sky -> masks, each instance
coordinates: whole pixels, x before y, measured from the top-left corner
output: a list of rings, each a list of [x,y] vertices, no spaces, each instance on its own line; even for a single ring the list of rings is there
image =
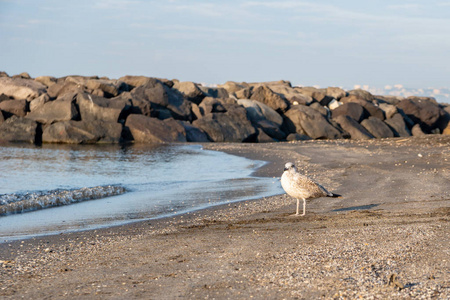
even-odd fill
[[[411,88],[450,87],[450,0],[404,1],[394,0],[286,1],[210,1],[95,0],[0,0],[0,70],[12,75],[27,72],[33,77],[48,75],[59,77],[67,75],[95,75],[116,78],[126,75],[142,75],[202,83],[223,83],[229,80],[252,82],[284,79],[300,85],[341,86],[367,85],[380,87],[398,84]]]

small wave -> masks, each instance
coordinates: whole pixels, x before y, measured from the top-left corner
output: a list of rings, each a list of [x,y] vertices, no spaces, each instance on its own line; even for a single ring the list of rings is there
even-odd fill
[[[122,194],[126,192],[125,188],[121,186],[108,185],[106,186],[99,186],[86,188],[65,190],[59,189],[50,191],[36,192],[21,194],[8,194],[0,195],[0,216],[5,215],[21,213],[31,211],[52,207],[66,205],[78,202],[103,198]]]

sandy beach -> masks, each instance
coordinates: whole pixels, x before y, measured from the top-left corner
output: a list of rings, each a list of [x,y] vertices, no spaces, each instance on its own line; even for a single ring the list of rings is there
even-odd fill
[[[308,299],[372,299],[403,298],[446,299],[450,297],[449,263],[450,175],[450,136],[428,135],[418,137],[366,140],[332,140],[258,144],[223,143],[205,144],[204,148],[270,162],[254,174],[279,180],[285,161],[295,162],[299,171],[314,178],[329,190],[341,194],[344,198],[320,198],[307,202],[305,217],[294,217],[296,201],[285,194],[244,202],[232,203],[173,217],[136,223],[117,227],[37,238],[0,244],[0,298],[57,299],[61,298],[88,299]]]

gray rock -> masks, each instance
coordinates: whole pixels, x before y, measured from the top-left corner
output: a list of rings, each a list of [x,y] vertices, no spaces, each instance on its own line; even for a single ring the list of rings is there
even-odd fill
[[[198,107],[202,116],[215,112],[226,112],[226,109],[223,102],[216,98],[210,97],[205,97]]]
[[[142,85],[144,85],[153,80],[155,79],[153,78],[152,78],[144,76],[132,76],[128,75],[126,76],[120,77],[118,80],[123,82],[130,86],[132,88],[138,87]]]
[[[384,122],[388,125],[389,125],[393,132],[395,137],[406,137],[411,136],[411,133],[406,124],[401,114],[397,113],[390,118],[385,120]]]
[[[50,98],[52,99],[56,99],[62,97],[63,97],[67,94],[72,94],[85,91],[86,88],[83,84],[70,81],[58,81],[57,83],[49,87],[47,92]]]
[[[318,102],[314,102],[310,104],[309,107],[314,109],[320,113],[325,117],[328,117],[329,113],[329,110],[323,106]]]
[[[42,136],[42,143],[55,143],[78,144],[107,143],[118,143],[121,141],[122,125],[115,122],[106,122],[98,120],[92,121],[76,121],[71,120],[67,121],[63,121],[54,123],[49,125],[44,128]]]
[[[178,82],[174,84],[173,89],[177,89],[180,93],[186,97],[186,99],[196,104],[199,104],[205,97],[205,95],[198,85],[192,82]]]
[[[361,123],[371,134],[377,138],[383,138],[394,137],[394,135],[392,131],[383,121],[378,118],[374,117],[369,117],[369,118],[362,121]]]
[[[207,87],[201,86],[199,87],[205,95],[206,96],[216,98],[229,98],[229,95],[226,89],[218,87],[219,88],[213,87]]]
[[[8,117],[12,115],[15,115],[20,117],[24,117],[27,113],[28,108],[28,104],[26,100],[7,100],[0,102],[0,108],[4,113],[6,117]]]
[[[314,100],[318,102],[323,106],[327,106],[334,98],[327,95],[326,90],[327,89],[319,89],[312,87],[300,87],[302,88],[297,88],[301,93],[310,97]]]
[[[119,94],[119,88],[121,85],[121,83],[116,81],[108,80],[104,80],[98,79],[100,80],[89,79],[91,80],[87,80],[86,85],[87,88],[93,90],[99,90],[103,91],[105,97],[109,98],[118,96]],[[126,90],[128,88],[122,88]]]
[[[312,97],[302,94],[297,88],[293,88],[289,86],[285,85],[274,85],[270,86],[270,88],[274,92],[279,94],[288,101],[290,105],[300,104],[303,105],[307,105],[311,104],[313,100]]]
[[[312,139],[308,136],[303,134],[296,133],[292,133],[288,135],[286,139],[288,141],[297,141],[310,140]]]
[[[46,86],[47,87],[49,87],[56,83],[56,78],[51,76],[38,76],[40,77],[36,77],[34,80]]]
[[[251,96],[252,88],[250,87],[248,87],[241,90],[239,90],[234,93],[237,99],[249,99]]]
[[[351,138],[354,139],[371,139],[375,137],[369,132],[360,124],[358,122],[348,115],[340,115],[333,119],[342,127],[342,129],[349,133]]]
[[[265,131],[260,128],[257,128],[256,131],[257,131],[256,142],[259,143],[266,143],[277,142],[277,140],[273,138],[264,132]]]
[[[269,87],[264,85],[253,89],[252,94],[250,98],[251,100],[255,100],[261,102],[265,104],[276,111],[281,112],[285,112],[288,108],[288,103],[283,97],[276,93],[272,91]]]
[[[437,128],[439,123],[439,119],[442,114],[441,109],[434,101],[430,99],[426,100],[421,98],[409,98],[399,102],[396,107],[400,108],[414,123],[420,123],[421,127],[426,133],[430,133],[433,129]]]
[[[62,100],[49,101],[28,114],[26,118],[42,123],[47,124],[60,121],[64,121],[75,120],[79,118],[79,114],[74,102],[75,102],[76,94],[74,94]]]
[[[34,143],[38,143],[40,138],[38,134],[37,134],[39,127],[38,123],[32,120],[18,117],[17,116],[13,116],[3,122],[0,126],[0,142],[19,142]]]
[[[371,116],[379,118],[380,120],[384,120],[385,118],[384,112],[378,107],[376,106],[372,103],[358,97],[358,96],[354,95],[350,95],[347,97],[345,97],[340,100],[343,103],[356,103],[364,107]]]
[[[268,106],[261,102],[254,100],[244,99],[240,99],[236,101],[240,105],[244,106],[247,112],[248,117],[251,122],[256,123],[263,120],[268,120],[280,126],[281,126],[283,122],[283,118],[274,110]]]
[[[399,96],[381,95],[374,95],[375,100],[379,103],[385,103],[393,105],[397,105],[400,101],[404,99],[404,97]]]
[[[37,98],[33,99],[29,104],[29,110],[32,112],[36,110],[41,106],[50,101],[50,96],[49,98],[48,94],[43,94]]]
[[[360,99],[362,99],[368,102],[371,102],[375,100],[374,96],[371,93],[361,89],[354,89],[356,90],[352,90],[348,91],[349,96],[353,95]]]
[[[379,106],[379,108],[383,110],[385,114],[387,120],[391,118],[396,114],[398,113],[397,107],[395,105],[384,103],[380,103]]]
[[[217,87],[223,88],[227,90],[228,94],[234,94],[239,91],[244,89],[249,88],[249,86],[248,84],[244,83],[239,83],[231,81],[227,81],[225,84],[221,85],[220,85]],[[249,90],[251,89],[247,89]]]
[[[101,120],[107,122],[118,122],[120,116],[123,110],[127,108],[127,101],[122,102],[122,107],[117,108],[113,107],[108,107],[110,102],[106,99],[101,97],[92,96],[86,93],[78,93],[76,100],[79,110],[80,116],[83,121],[88,121]]]
[[[302,134],[305,134],[314,139],[333,139],[342,138],[343,136],[341,132],[330,124],[324,116],[315,110],[306,106],[298,105],[293,107],[285,113],[286,119],[285,121],[291,123],[286,126],[289,128],[295,128],[295,132]]]
[[[416,124],[412,127],[411,132],[413,136],[423,136],[427,134],[422,130],[422,129],[420,125],[421,124]]]
[[[183,126],[186,132],[186,138],[187,142],[196,142],[200,143],[207,142],[211,142],[208,138],[207,134],[202,130],[185,121],[180,122]]]
[[[183,96],[178,92],[170,88],[157,79],[150,79],[147,83],[136,88],[131,93],[133,104],[141,109],[141,113],[147,116],[152,116],[151,111],[159,107],[170,109],[172,115],[175,119],[186,120],[192,120],[191,105],[189,101],[185,100]]]
[[[207,133],[210,140],[216,142],[242,142],[253,141],[256,136],[256,131],[249,120],[247,119],[246,110],[237,104],[236,106],[228,108],[227,112],[223,113],[213,113],[205,115],[204,117],[194,121],[193,125],[201,129]]]
[[[330,97],[338,100],[346,96],[347,94],[344,90],[338,87],[328,87],[326,90],[326,95]]]
[[[0,77],[0,94],[4,94],[11,98],[18,100],[31,100],[38,97],[42,94],[46,92],[46,86],[36,81],[29,79],[18,78]]]
[[[266,134],[272,138],[278,140],[283,140],[286,138],[286,134],[281,130],[279,125],[275,123],[268,120],[261,120],[255,124],[256,127],[260,129]]]
[[[357,122],[361,122],[361,121],[369,116],[368,112],[360,105],[358,103],[348,102],[350,103],[345,103],[341,105],[335,109],[331,111],[332,113],[332,118],[335,119],[340,116],[345,115],[343,116],[348,116],[357,121]]]
[[[142,115],[130,114],[127,119],[125,125],[129,130],[135,143],[160,143],[183,142],[187,142],[185,128],[180,123],[173,119],[160,120]]]

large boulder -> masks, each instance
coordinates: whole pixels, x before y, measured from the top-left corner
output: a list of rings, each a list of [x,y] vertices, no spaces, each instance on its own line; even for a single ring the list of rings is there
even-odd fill
[[[217,142],[244,142],[253,141],[256,136],[256,131],[249,120],[247,119],[246,110],[240,106],[236,105],[227,108],[227,112],[221,113],[211,113],[204,116],[204,117],[194,121],[193,125],[201,129],[208,134],[208,138],[212,141]]]
[[[173,90],[159,80],[152,78],[151,77],[147,83],[132,90],[131,95],[133,98],[133,105],[138,107],[141,109],[141,113],[148,116],[152,116],[152,110],[163,108],[169,109],[174,119],[187,120],[192,120],[191,105],[189,101],[185,100],[181,94],[175,90]]]
[[[206,96],[216,98],[229,98],[229,95],[226,89],[219,87],[209,87],[199,86],[199,87],[205,95]]]
[[[108,98],[115,97],[119,95],[120,91],[127,91],[128,89],[127,85],[123,82],[110,80],[95,79],[91,79],[86,81],[86,87],[91,90],[100,90],[102,91],[104,96]]]
[[[249,87],[250,86],[246,83],[239,83],[231,81],[227,81],[226,83],[218,86],[218,87],[223,88],[230,94],[234,94],[239,91]]]
[[[335,139],[343,137],[342,133],[328,122],[326,118],[320,113],[312,108],[305,106],[300,105],[296,105],[290,109],[285,113],[286,121],[289,132],[296,132],[301,134],[305,134],[314,139]]]
[[[68,121],[63,121],[54,123],[45,127],[42,136],[42,142],[47,143],[56,143],[79,144],[106,143],[118,143],[121,141],[122,129],[122,125],[116,122],[92,121],[76,121],[70,120]]]
[[[286,100],[281,96],[270,89],[268,86],[263,85],[253,89],[250,99],[255,100],[261,102],[265,104],[271,108],[279,112],[283,112],[287,110],[288,108],[288,104]]]
[[[86,93],[79,93],[76,100],[79,110],[81,119],[85,121],[89,121],[100,120],[108,122],[118,122],[120,116],[123,110],[127,108],[127,101],[122,102],[122,107],[109,107],[110,103],[115,103],[107,99],[102,97],[92,96]]]
[[[50,96],[49,98],[48,94],[42,94],[42,95],[37,98],[36,98],[29,102],[29,110],[32,112],[36,110],[41,106],[50,101]]]
[[[134,142],[139,143],[161,143],[182,142],[186,142],[186,132],[183,126],[177,121],[173,119],[160,120],[142,115],[130,114],[127,119],[125,125],[131,133]]]
[[[201,103],[198,106],[201,116],[208,115],[206,114],[217,112],[226,112],[226,108],[225,106],[228,101],[232,102],[236,102],[232,99],[228,97],[224,102],[222,98],[205,97]]]
[[[32,143],[39,142],[39,135],[37,134],[39,127],[38,123],[32,120],[18,117],[17,116],[13,116],[3,122],[0,126],[0,142],[23,142]]]
[[[295,88],[301,92],[301,93],[310,97],[314,100],[318,102],[323,106],[327,106],[334,98],[327,95],[327,90],[325,89],[318,89],[314,87],[297,87],[299,88]]]
[[[183,126],[186,132],[186,138],[187,142],[195,142],[199,143],[206,142],[210,142],[206,133],[201,129],[194,126],[188,122],[184,121],[180,121]]]
[[[283,122],[283,118],[274,110],[268,106],[261,102],[254,100],[244,99],[240,99],[236,102],[246,108],[247,116],[251,122],[256,123],[263,120],[268,120],[280,126],[281,126]]]
[[[15,115],[20,117],[24,117],[27,113],[28,107],[28,102],[25,100],[6,100],[1,102],[0,103],[0,110],[2,110],[5,114],[7,116]]]
[[[117,80],[124,82],[132,88],[138,87],[139,86],[144,85],[153,80],[155,79],[153,78],[152,78],[144,76],[135,76],[128,75],[121,77]]]
[[[338,100],[346,96],[347,94],[342,88],[336,87],[329,87],[327,88],[326,89],[326,95],[333,98]]]
[[[396,114],[398,113],[397,107],[394,105],[386,103],[380,103],[379,106],[379,108],[383,110],[387,120],[391,118]]]
[[[411,136],[411,133],[406,124],[401,114],[397,113],[390,118],[384,121],[392,130],[394,134],[394,136],[399,137],[406,137]]]
[[[34,80],[46,86],[47,87],[49,87],[53,85],[57,82],[57,79],[55,77],[49,76],[38,76],[40,77],[36,77]]]
[[[351,138],[354,139],[371,139],[375,137],[369,132],[360,124],[350,116],[348,115],[339,115],[333,119],[340,125],[342,129],[349,133]]]
[[[47,124],[60,121],[64,121],[75,120],[79,118],[79,114],[76,108],[75,103],[76,93],[71,95],[67,95],[63,100],[56,100],[47,102],[37,108],[28,114],[26,118],[42,123]]]
[[[205,96],[205,95],[198,85],[192,82],[176,82],[172,88],[179,91],[180,93],[186,97],[186,99],[197,104],[198,104],[202,101]]]
[[[50,98],[55,99],[62,97],[64,97],[68,94],[71,94],[85,91],[86,88],[85,88],[84,84],[68,80],[69,81],[59,81],[53,85],[49,87],[47,92]]]
[[[358,103],[348,102],[350,103],[345,103],[332,110],[332,118],[335,119],[339,116],[344,115],[344,116],[348,116],[357,121],[357,122],[361,122],[361,121],[369,116],[368,112],[360,105]]]
[[[422,129],[420,124],[416,124],[412,127],[411,131],[411,134],[414,136],[425,136],[426,134]]]
[[[359,104],[366,109],[371,116],[379,118],[380,120],[384,120],[385,118],[384,112],[380,108],[376,106],[372,103],[366,100],[359,98],[356,94],[352,94],[339,100],[343,103],[355,103]]]
[[[314,109],[323,115],[323,116],[328,118],[329,116],[329,111],[326,107],[322,105],[318,102],[312,102],[309,106],[309,107]]]
[[[0,77],[0,94],[4,94],[11,98],[18,100],[31,100],[38,97],[42,94],[46,92],[46,86],[36,81],[29,79],[18,78]]]
[[[274,141],[273,139],[279,140],[283,140],[286,138],[286,134],[281,130],[279,125],[271,121],[267,120],[261,120],[254,124],[257,128],[258,129],[262,130],[264,133],[272,138],[272,141]],[[258,141],[263,136],[259,132],[258,137]]]
[[[302,94],[299,90],[299,89],[284,85],[272,85],[274,86],[270,86],[270,89],[276,93],[277,93],[283,96],[289,103],[291,105],[299,104],[304,105],[309,105],[314,100],[310,96]]]
[[[237,91],[233,94],[235,95],[237,99],[249,99],[251,96],[253,87],[247,87],[245,88]]]
[[[354,89],[356,90],[352,90],[348,91],[349,96],[353,95],[360,99],[362,99],[368,102],[371,102],[375,100],[375,98],[370,92],[360,89]]]
[[[392,130],[383,121],[378,118],[370,116],[369,118],[362,121],[361,124],[363,126],[374,136],[377,138],[383,138],[394,137],[394,134]]]
[[[413,122],[421,125],[420,127],[427,133],[429,133],[438,126],[439,120],[442,114],[441,109],[434,101],[417,98],[410,98],[400,101],[396,106],[401,109]]]

